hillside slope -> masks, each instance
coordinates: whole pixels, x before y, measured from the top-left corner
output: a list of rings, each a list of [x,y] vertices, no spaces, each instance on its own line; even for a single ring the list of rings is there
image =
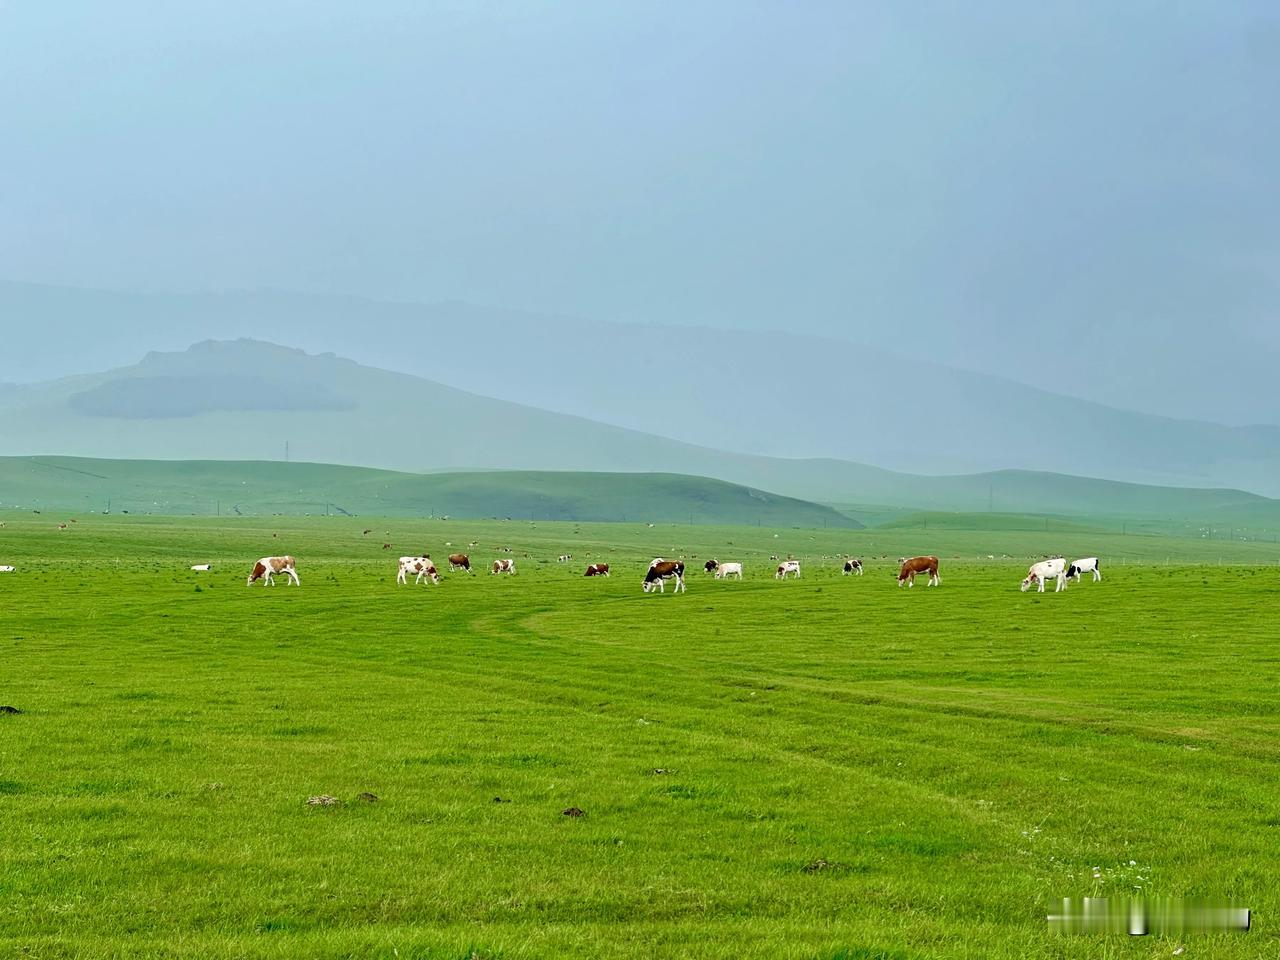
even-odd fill
[[[487,396],[665,436],[693,445],[775,458],[829,459],[873,463],[899,471],[935,474],[973,473],[1010,467],[1160,484],[1239,487],[1280,496],[1280,428],[1237,427],[1134,413],[1068,396],[1075,384],[1046,382],[1040,388],[916,360],[882,349],[790,333],[786,322],[770,333],[656,325],[623,325],[483,308],[460,303],[396,304],[350,297],[296,295],[270,291],[216,295],[141,296],[0,283],[0,317],[8,320],[19,342],[7,355],[13,371],[0,370],[0,379],[26,379],[65,353],[81,358],[75,369],[123,361],[118,344],[70,342],[52,356],[44,345],[89,317],[103,329],[129,327],[154,331],[155,344],[171,350],[206,337],[262,336],[349,356]],[[633,469],[633,465],[594,463],[592,469]],[[250,455],[272,457],[283,440]],[[112,397],[116,410],[128,398]]]
[[[507,472],[417,474],[310,463],[110,460],[58,457],[0,458],[0,509],[205,515],[332,514],[545,520],[662,522],[852,529],[861,525],[831,508],[709,478],[663,474],[640,474]]]

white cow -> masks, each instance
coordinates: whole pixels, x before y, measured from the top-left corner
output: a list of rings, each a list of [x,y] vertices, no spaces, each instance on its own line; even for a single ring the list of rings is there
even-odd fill
[[[1060,592],[1066,588],[1066,561],[1062,558],[1054,558],[1034,563],[1029,569],[1027,577],[1021,583],[1021,592],[1026,592],[1034,582],[1038,584],[1038,592],[1045,592],[1045,581],[1050,578],[1055,578],[1057,582],[1055,592]]]
[[[1095,583],[1103,578],[1100,572],[1100,560],[1096,556],[1075,561],[1067,569],[1066,576],[1068,580],[1073,579],[1079,581],[1083,572],[1092,572]]]
[[[412,573],[416,575],[415,584],[421,584],[424,578],[437,585],[440,581],[437,570],[429,557],[415,557],[410,556],[399,558],[399,567],[396,584],[403,585],[407,584],[407,576]]]
[[[15,567],[11,565],[2,565],[0,568],[0,573],[8,573],[15,572]]]
[[[735,576],[740,580],[743,578],[743,568],[741,562],[732,562],[728,563],[719,563],[715,569],[714,579],[724,579]]]
[[[515,558],[502,558],[493,560],[491,571],[494,575],[502,573],[511,574],[515,573]]]
[[[211,564],[205,563],[203,564],[196,564],[191,566],[190,569],[193,571],[211,571]]]
[[[796,579],[801,577],[800,562],[797,560],[785,560],[778,565],[775,575],[775,579],[786,579],[787,574],[793,574]]]

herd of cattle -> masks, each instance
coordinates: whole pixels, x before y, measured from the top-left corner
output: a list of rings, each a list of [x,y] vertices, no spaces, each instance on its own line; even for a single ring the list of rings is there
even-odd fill
[[[1055,592],[1063,590],[1070,579],[1079,580],[1084,573],[1092,573],[1094,581],[1102,580],[1099,557],[1089,557],[1067,564],[1064,558],[1058,557],[1033,563],[1021,584],[1024,593],[1034,584],[1042,594],[1049,579],[1056,579]],[[657,557],[651,561],[642,582],[643,592],[664,592],[667,581],[673,581],[676,593],[685,592],[685,562]],[[274,585],[273,576],[284,575],[288,583],[300,585],[294,558],[286,555],[261,558],[256,562],[247,580],[247,586],[261,579],[265,585]],[[912,587],[917,574],[927,575],[929,587],[940,585],[938,556],[919,556],[911,558],[901,558],[897,584]],[[440,583],[439,572],[429,555],[400,557],[396,582],[403,586],[411,574],[418,586],[425,580],[433,584]],[[705,572],[714,574],[715,579],[743,578],[743,563],[709,559],[704,564]],[[801,578],[800,560],[786,559],[777,563],[775,579]],[[516,574],[516,561],[512,557],[493,560],[490,570],[492,574]],[[448,556],[449,570],[473,572],[469,555],[459,553]],[[862,560],[849,558],[843,562],[843,575],[863,575]],[[587,566],[584,577],[610,576],[608,563],[592,563]],[[191,570],[209,570],[210,564],[196,564]],[[560,562],[572,560],[570,555],[561,555]]]

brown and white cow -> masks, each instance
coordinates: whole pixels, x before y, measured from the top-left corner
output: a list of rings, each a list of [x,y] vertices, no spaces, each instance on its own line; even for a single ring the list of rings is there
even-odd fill
[[[928,586],[935,586],[941,582],[938,573],[939,561],[937,556],[921,556],[912,558],[902,558],[898,581],[899,588],[905,581],[909,587],[913,587],[915,576],[919,573],[925,573],[929,575]]]
[[[665,592],[665,580],[674,579],[676,583],[675,593],[679,593],[686,590],[684,578],[685,566],[682,561],[668,561],[655,558],[654,562],[650,565],[642,585],[644,592],[648,593],[655,588],[660,592]]]
[[[415,584],[421,584],[424,578],[437,585],[440,581],[438,572],[429,556],[418,557],[407,556],[399,558],[399,568],[397,578],[397,583],[403,585],[407,583],[407,576],[411,574],[415,575]]]
[[[451,554],[448,558],[451,570],[464,569],[471,573],[471,566],[469,558],[466,554],[457,553],[459,554]]]
[[[860,559],[847,559],[843,566],[843,575],[863,575],[863,566]]]
[[[610,576],[608,563],[593,563],[587,567],[584,576],[589,577],[602,576],[606,577]]]
[[[515,562],[514,558],[494,559],[491,570],[491,574],[499,574],[503,573],[510,574],[515,574]]]
[[[256,562],[246,582],[247,586],[259,579],[263,579],[264,585],[274,586],[273,576],[277,574],[284,574],[293,585],[300,585],[300,581],[296,572],[294,558],[290,556],[263,557]]]
[[[781,562],[776,569],[775,576],[776,579],[786,579],[788,574],[792,574],[797,580],[801,575],[800,561],[789,559]]]

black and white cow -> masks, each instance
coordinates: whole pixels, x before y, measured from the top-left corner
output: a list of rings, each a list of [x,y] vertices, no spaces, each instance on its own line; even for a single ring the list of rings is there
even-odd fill
[[[1077,560],[1070,564],[1066,573],[1066,578],[1079,581],[1083,572],[1092,572],[1095,583],[1103,578],[1100,572],[1100,560],[1096,556]]]

